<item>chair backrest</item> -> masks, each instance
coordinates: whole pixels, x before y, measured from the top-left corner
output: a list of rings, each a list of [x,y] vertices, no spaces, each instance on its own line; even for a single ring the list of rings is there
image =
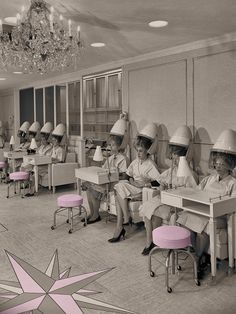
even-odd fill
[[[68,163],[71,162],[69,163],[76,162],[76,153],[74,152],[67,152],[65,160],[66,163]]]

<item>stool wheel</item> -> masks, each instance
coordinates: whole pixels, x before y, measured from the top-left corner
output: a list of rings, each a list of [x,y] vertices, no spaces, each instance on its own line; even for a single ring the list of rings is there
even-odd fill
[[[71,233],[73,232],[71,228],[68,232],[69,234],[73,234]]]
[[[51,226],[51,230],[54,230],[55,228],[55,226]]]
[[[9,196],[6,196],[6,198],[9,198]]]
[[[196,285],[198,286],[202,285],[201,284],[199,280],[195,280]]]
[[[182,268],[179,264],[177,267],[178,272],[179,271],[183,270],[182,269]]]
[[[168,287],[167,290],[168,293],[172,293],[172,288],[170,287]]]
[[[155,277],[155,273],[152,271],[150,271],[150,275],[151,277]]]
[[[85,227],[88,225],[85,223],[82,225]]]
[[[66,223],[69,223],[69,219],[68,220],[67,218]]]

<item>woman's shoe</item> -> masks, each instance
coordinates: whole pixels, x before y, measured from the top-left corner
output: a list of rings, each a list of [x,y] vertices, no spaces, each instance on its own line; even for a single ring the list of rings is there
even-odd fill
[[[101,221],[101,219],[100,214],[96,219],[92,220],[87,219],[89,220],[87,220],[87,224],[91,224]]]
[[[127,223],[123,223],[123,226],[127,226],[131,225],[131,227],[133,223],[132,218],[130,215],[129,220]]]
[[[123,228],[118,236],[119,237],[114,237],[108,240],[108,242],[112,243],[119,242],[121,239],[122,236],[124,240],[125,236],[126,230]]]
[[[142,255],[147,256],[145,255],[149,255],[150,252],[155,246],[156,245],[152,242],[149,247],[145,247],[142,252]]]

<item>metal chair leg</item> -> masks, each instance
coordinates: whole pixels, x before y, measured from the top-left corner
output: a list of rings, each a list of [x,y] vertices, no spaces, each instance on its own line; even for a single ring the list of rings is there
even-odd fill
[[[170,257],[173,253],[173,251],[171,250],[169,250],[167,256],[166,260],[165,273],[165,282],[168,294],[169,293],[173,292],[172,291],[172,289],[173,288],[169,287],[169,269]]]
[[[68,210],[70,214],[70,227],[71,227],[69,231],[69,233],[72,233],[73,231],[73,208],[68,208]]]
[[[195,258],[191,252],[187,250],[186,251],[184,250],[178,250],[178,252],[182,252],[186,254],[191,258],[193,262],[194,274],[194,280],[197,286],[200,286],[200,283],[198,279],[197,270],[197,262]]]

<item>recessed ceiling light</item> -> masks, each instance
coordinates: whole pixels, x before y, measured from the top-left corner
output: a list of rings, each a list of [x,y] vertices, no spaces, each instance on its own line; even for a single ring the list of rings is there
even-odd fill
[[[0,81],[2,81],[6,80],[6,78],[0,78]]]
[[[12,73],[17,74],[23,74],[23,72],[19,71],[15,71]]]
[[[158,28],[167,26],[168,24],[168,22],[163,20],[155,20],[157,21],[152,21],[148,23],[149,26],[154,28]]]
[[[14,25],[18,24],[17,23],[17,18],[15,17],[7,17],[3,19],[5,20],[4,21],[9,24]]]
[[[105,45],[105,43],[99,42],[95,42],[97,43],[92,43],[91,46],[94,47],[104,47]]]

